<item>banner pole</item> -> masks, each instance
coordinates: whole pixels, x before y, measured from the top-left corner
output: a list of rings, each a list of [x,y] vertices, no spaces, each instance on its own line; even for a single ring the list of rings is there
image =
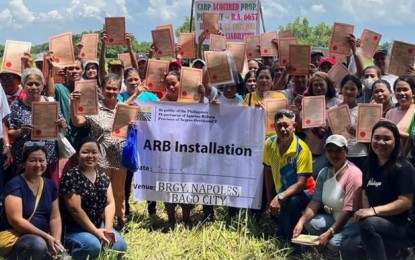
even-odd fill
[[[191,9],[190,19],[189,32],[192,32],[193,14],[194,10],[194,1],[196,0],[192,0]]]
[[[266,31],[264,19],[263,14],[262,5],[260,0],[258,0],[258,2],[260,10],[260,13],[262,24],[264,34]]]

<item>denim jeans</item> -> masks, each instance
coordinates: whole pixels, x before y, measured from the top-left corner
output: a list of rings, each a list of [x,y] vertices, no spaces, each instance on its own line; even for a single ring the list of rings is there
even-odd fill
[[[294,228],[298,221],[302,215],[302,212],[306,207],[311,198],[307,195],[304,191],[291,197],[283,201],[280,214],[278,218],[278,233],[282,238],[291,240]]]
[[[11,252],[8,256],[8,259],[28,259],[35,260],[52,259],[49,253],[47,244],[45,240],[41,237],[37,235],[31,234],[26,234],[19,237],[16,243],[13,247]]]
[[[341,254],[343,259],[367,259],[367,258],[379,260],[388,259],[387,254],[395,254],[399,247],[395,242],[407,238],[407,227],[405,224],[399,225],[385,218],[376,216],[372,216],[364,219],[358,222],[358,227],[360,235],[347,240],[341,245]]]
[[[327,246],[329,250],[335,252],[339,252],[342,242],[348,238],[354,236],[358,234],[358,226],[354,221],[350,221],[344,226],[342,230],[336,232],[336,233],[330,240]],[[313,235],[320,235],[328,230],[335,222],[333,216],[328,214],[318,214],[312,219],[311,219],[309,223],[305,225],[306,230]]]
[[[102,249],[102,244],[100,240],[94,235],[77,226],[66,226],[65,230],[64,241],[64,246],[69,252],[75,260],[93,259],[97,259]],[[117,242],[108,246],[113,250],[123,252],[127,251],[127,245],[125,240],[117,231],[113,229],[113,231],[115,234]]]

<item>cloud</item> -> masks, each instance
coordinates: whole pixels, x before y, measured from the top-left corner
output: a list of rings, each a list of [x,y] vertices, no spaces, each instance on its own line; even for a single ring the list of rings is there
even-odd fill
[[[149,0],[149,6],[147,9],[147,16],[159,19],[164,22],[171,22],[175,19],[179,17],[179,15],[184,17],[187,13],[183,14],[183,10],[190,10],[190,7],[189,2],[185,1],[174,0],[170,1],[164,0]],[[188,7],[187,9],[185,8]]]
[[[45,22],[60,21],[64,20],[64,18],[61,13],[57,10],[52,10],[46,13],[40,13],[38,17],[37,18],[39,22]]]
[[[373,22],[384,25],[391,26],[399,26],[413,24],[415,23],[415,17],[413,14],[415,11],[415,6],[412,1],[400,0],[369,0],[365,1],[359,0],[343,0],[342,5],[342,9],[346,11],[346,13],[352,17],[354,21],[359,22]]]
[[[312,12],[317,13],[325,13],[326,11],[323,5],[324,4],[321,4],[317,5],[312,5],[310,9],[311,9]]]
[[[11,12],[13,16],[13,20],[15,20],[17,22],[26,22],[30,23],[34,21],[36,18],[34,14],[26,7],[22,0],[12,0],[11,2],[10,0],[9,7]]]
[[[290,8],[290,4],[286,1],[277,1],[279,2],[272,0],[265,0],[263,1],[262,2],[262,6],[263,14],[265,18],[269,18],[277,16],[281,16],[287,14],[288,14],[288,9]]]

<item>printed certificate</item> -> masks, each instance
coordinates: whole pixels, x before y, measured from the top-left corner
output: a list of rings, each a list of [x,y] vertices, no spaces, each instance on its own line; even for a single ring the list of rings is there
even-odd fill
[[[179,38],[179,44],[181,48],[180,54],[182,58],[189,59],[193,59],[196,57],[195,46],[195,37],[194,33],[180,33]]]
[[[415,57],[415,45],[404,42],[398,41],[393,41],[392,46],[388,70],[389,73],[392,74],[400,76],[406,75],[406,70],[408,66],[409,65],[413,66],[414,65]]]
[[[211,36],[210,34],[210,51],[223,51],[226,49],[226,45],[227,41],[225,36],[212,34]]]
[[[98,45],[99,35],[95,33],[93,34],[83,34],[82,37],[81,42],[83,46],[81,50],[80,57],[84,60],[97,60]]]
[[[174,42],[172,42],[172,38],[170,29],[165,28],[167,29],[162,29],[152,30],[152,36],[154,45],[157,50],[156,51],[157,56],[160,57],[170,56],[174,56],[175,54]]]
[[[245,57],[246,49],[246,44],[244,43],[228,42],[227,44],[227,48],[230,52],[232,55],[237,69],[239,73],[242,73],[244,68],[244,64],[246,60],[246,55]]]
[[[32,120],[33,130],[31,136],[31,140],[57,140],[59,132],[58,131],[58,126],[56,125],[56,121],[58,118],[59,105],[58,102],[32,102]]]
[[[351,74],[345,66],[341,63],[336,63],[327,73],[329,77],[337,89],[340,90],[340,84],[342,80],[346,75]]]
[[[179,99],[180,100],[185,100],[194,101],[195,103],[199,101],[200,96],[197,90],[198,90],[198,86],[202,84],[203,74],[203,70],[201,69],[191,68],[187,67],[183,67],[181,70],[180,82]]]
[[[308,97],[304,97],[302,100],[302,128],[311,128],[325,126],[326,124],[326,111],[325,96],[310,96]]]
[[[132,121],[136,121],[138,116],[139,111],[139,107],[138,106],[134,106],[122,104],[119,103],[117,106],[114,120],[112,129],[111,136],[122,139],[127,139],[128,130],[129,124]]]
[[[266,121],[265,119],[266,126],[266,130],[267,134],[271,134],[275,133],[275,126],[274,117],[277,112],[282,109],[286,109],[288,105],[288,100],[286,99],[273,99],[271,98],[267,99],[268,98],[264,99],[265,111]]]
[[[280,66],[286,66],[289,62],[289,49],[290,45],[297,45],[298,43],[298,39],[295,37],[289,37],[285,38],[279,38],[278,43],[278,48],[279,62]]]
[[[233,76],[230,69],[230,66],[226,52],[221,52],[205,51],[204,53],[209,80],[211,84],[225,84],[233,82]]]
[[[310,74],[310,68],[309,68],[311,61],[311,46],[309,45],[290,45],[289,48],[289,62],[291,67],[291,71],[290,74],[293,75],[306,75]]]
[[[380,41],[382,37],[382,35],[380,34],[367,29],[364,29],[360,39],[361,43],[360,47],[357,48],[356,52],[361,56],[365,57],[369,59],[372,59],[374,54],[378,47]]]
[[[260,45],[260,36],[256,35],[252,36],[245,36],[246,49],[246,53],[247,59],[252,59],[261,58]]]
[[[327,110],[327,116],[329,124],[330,127],[333,134],[337,134],[342,135],[347,139],[350,139],[350,135],[347,130],[347,127],[351,125],[351,121],[349,107],[345,104],[332,109]]]
[[[358,104],[358,114],[357,121],[356,138],[357,142],[370,143],[371,139],[371,134],[373,126],[381,119],[382,115],[382,104]]]
[[[132,68],[131,58],[130,53],[120,53],[122,54],[117,54],[117,58],[122,61],[123,61],[124,65],[124,67],[125,69]]]
[[[171,37],[171,41],[174,47],[175,43],[174,34],[174,32],[172,24],[166,24],[168,25],[164,25],[156,26],[156,30],[164,29],[168,29],[170,32]]]
[[[203,30],[208,33],[211,34],[217,34],[219,31],[219,13],[211,12],[206,12],[202,14],[203,26]]]
[[[49,38],[49,49],[52,53],[53,51],[54,60],[53,62],[54,66],[59,67],[64,67],[72,65],[75,63],[75,59],[71,33],[65,33],[58,35]]]
[[[329,50],[330,56],[333,56],[332,53],[347,55],[350,53],[350,46],[348,40],[349,35],[354,33],[354,25],[339,23],[334,23],[334,24],[331,37],[329,46]]]
[[[75,103],[75,114],[78,115],[97,115],[98,113],[98,95],[97,82],[94,78],[93,80],[88,80],[76,81],[75,84],[75,90],[80,92],[81,96],[78,102]]]
[[[277,32],[271,32],[267,33],[262,33],[260,36],[260,46],[261,56],[265,57],[267,56],[271,57],[278,56],[278,51],[276,47],[272,42],[273,39],[278,39],[278,37]]]
[[[146,84],[149,90],[152,91],[164,91],[165,89],[165,81],[164,83],[165,75],[167,74],[169,66],[169,61],[168,61],[149,59],[147,64],[146,77]]]
[[[18,41],[7,40],[4,49],[4,53],[2,65],[2,71],[7,72],[11,72],[19,75],[22,73],[21,68],[22,70],[22,65],[21,58],[24,54],[26,51],[26,53],[30,53],[31,47],[31,43]]]
[[[288,29],[289,30],[285,30],[278,32],[278,35],[279,39],[284,38],[289,38],[293,37],[292,32],[292,30]]]
[[[126,30],[125,21],[125,17],[106,17],[105,20],[105,30],[108,38],[106,43],[108,46],[125,45],[126,45],[125,36]]]
[[[317,241],[318,237],[319,236],[313,235],[300,234],[298,237],[294,238],[291,239],[291,242],[296,244],[313,246],[317,246],[321,243],[320,242],[318,239]]]

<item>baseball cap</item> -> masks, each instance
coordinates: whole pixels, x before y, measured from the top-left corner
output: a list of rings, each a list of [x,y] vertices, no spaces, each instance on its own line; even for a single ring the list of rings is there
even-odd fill
[[[380,49],[376,51],[375,52],[373,56],[374,57],[379,54],[389,55],[388,54],[388,50],[384,49]]]
[[[311,51],[311,56],[319,54],[319,55],[324,56],[324,54],[321,50],[317,49],[315,49]]]
[[[333,57],[324,57],[320,59],[319,66],[320,66],[324,63],[330,63],[331,65],[335,65],[336,63],[336,59]]]
[[[143,61],[147,61],[148,59],[148,55],[144,53],[139,53],[136,55],[137,61],[138,62]]]
[[[206,67],[206,62],[204,60],[200,59],[195,59],[191,64],[192,67],[198,62],[202,63],[204,67],[205,65]]]
[[[43,61],[44,55],[47,53],[43,52],[36,55],[35,63],[36,62]]]
[[[339,147],[346,147],[347,149],[347,141],[345,137],[341,135],[335,134],[334,134],[330,136],[326,139],[325,146],[323,147],[327,147],[328,144],[334,144]]]
[[[118,59],[113,59],[115,60],[112,60],[108,62],[108,66],[120,66],[124,67],[124,64],[122,60]]]
[[[88,64],[93,64],[97,65],[98,68],[99,64],[97,61],[91,60],[87,60],[89,61],[84,61],[84,65],[83,66],[85,69]]]
[[[182,64],[180,60],[172,60],[171,62],[170,60],[169,67],[175,64],[176,65],[180,67],[181,69],[182,65]]]

